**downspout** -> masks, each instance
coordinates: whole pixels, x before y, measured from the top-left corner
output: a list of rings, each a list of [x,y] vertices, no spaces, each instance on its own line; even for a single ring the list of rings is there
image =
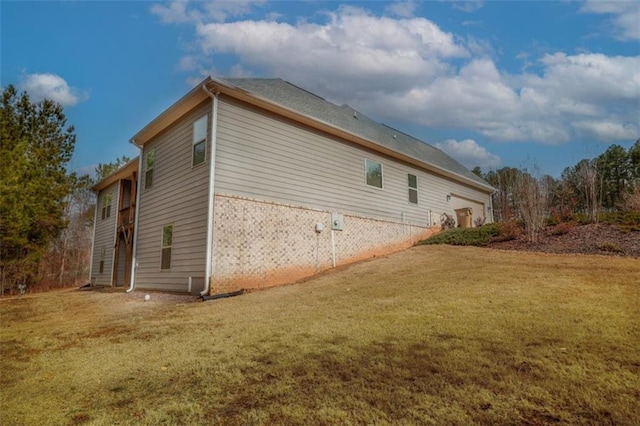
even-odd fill
[[[135,276],[137,265],[137,242],[139,230],[138,226],[140,213],[140,203],[142,174],[143,156],[143,148],[136,143],[134,139],[130,139],[130,142],[139,149],[139,155],[138,174],[136,192],[135,219],[134,217],[134,230],[131,265],[130,282],[129,288],[125,291],[128,293],[134,290],[135,284]]]
[[[209,181],[208,204],[206,262],[204,290],[201,293],[202,296],[207,296],[210,290],[210,281],[212,276],[214,256],[213,257],[214,224],[215,170],[216,155],[217,129],[218,97],[218,92],[211,92],[204,83],[202,88],[212,99],[211,137],[210,160]]]
[[[490,212],[491,218],[490,216],[491,222],[489,223],[494,223],[494,217],[493,200],[493,196],[499,191],[495,190],[490,194],[490,199],[489,197],[490,203]]]
[[[92,240],[91,257],[89,268],[89,282],[93,285],[92,278],[93,268],[95,244],[96,230],[97,218],[97,214],[99,206],[100,196],[99,198],[99,191],[96,195],[96,204],[94,214],[93,236]]]

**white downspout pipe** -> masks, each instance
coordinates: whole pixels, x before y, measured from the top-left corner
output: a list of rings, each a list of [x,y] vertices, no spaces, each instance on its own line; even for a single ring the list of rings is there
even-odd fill
[[[139,149],[139,153],[138,174],[136,188],[136,203],[135,207],[134,230],[132,253],[132,258],[130,280],[129,288],[125,291],[128,293],[134,290],[135,284],[135,277],[137,266],[137,242],[139,230],[138,226],[140,213],[140,198],[142,190],[141,184],[142,178],[143,152],[143,148],[136,143],[134,139],[131,139],[130,142]]]
[[[498,192],[497,190],[492,193],[491,193],[489,197],[490,205],[490,223],[494,223],[494,217],[493,200],[493,196]]]
[[[217,125],[218,103],[218,93],[211,92],[204,83],[202,88],[212,99],[211,135],[209,181],[208,204],[206,261],[205,278],[204,288],[200,295],[204,296],[209,294],[210,288],[210,281],[213,274],[213,266],[214,256],[213,252],[214,230],[214,213],[215,181],[216,148],[217,136]]]

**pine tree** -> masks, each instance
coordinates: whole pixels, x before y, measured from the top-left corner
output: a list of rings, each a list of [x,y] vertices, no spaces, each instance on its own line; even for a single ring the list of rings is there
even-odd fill
[[[15,88],[11,85],[3,89],[0,116],[0,268],[3,288],[6,284],[13,285],[19,282],[31,284],[37,275],[39,260],[49,244],[65,227],[64,213],[74,176],[67,173],[66,166],[73,153],[76,138],[73,126],[66,127],[66,119],[61,105],[49,100],[33,103],[26,93],[18,94]]]

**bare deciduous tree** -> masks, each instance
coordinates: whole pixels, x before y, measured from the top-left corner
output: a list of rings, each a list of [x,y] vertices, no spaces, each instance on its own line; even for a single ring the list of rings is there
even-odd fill
[[[528,173],[526,169],[515,177],[514,194],[517,201],[517,207],[519,215],[524,222],[526,234],[529,241],[535,243],[538,239],[539,231],[544,227],[549,208],[548,203],[549,193],[543,179],[537,178]]]
[[[598,219],[598,212],[600,204],[598,197],[598,172],[595,163],[592,161],[580,162],[579,173],[582,179],[582,183],[584,187],[585,200],[587,215],[592,223],[597,223]]]

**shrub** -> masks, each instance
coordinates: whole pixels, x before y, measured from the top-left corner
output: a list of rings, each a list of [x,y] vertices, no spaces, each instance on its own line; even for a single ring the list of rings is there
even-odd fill
[[[549,226],[553,226],[557,225],[562,222],[561,221],[559,217],[557,215],[553,214],[546,218],[546,225]]]
[[[570,231],[572,226],[568,223],[560,223],[552,230],[551,234],[555,236],[559,236],[567,234]]]
[[[574,215],[574,221],[580,225],[586,225],[592,223],[592,221],[589,217],[589,216],[583,213],[578,213]]]
[[[612,242],[608,242],[598,245],[598,249],[606,252],[617,253],[624,253],[624,252],[616,243]]]
[[[495,224],[488,224],[480,227],[470,228],[457,228],[449,229],[427,239],[418,242],[418,245],[435,244],[468,245],[477,246],[486,246],[492,239],[492,238],[498,235],[498,226]]]
[[[517,238],[522,232],[523,227],[521,223],[514,221],[510,221],[508,222],[502,222],[497,225],[497,233],[493,240],[498,242],[503,241],[509,241]]]
[[[600,218],[600,222],[605,223],[612,224],[622,226],[629,226],[640,225],[640,211],[628,210],[629,211],[601,213]]]

